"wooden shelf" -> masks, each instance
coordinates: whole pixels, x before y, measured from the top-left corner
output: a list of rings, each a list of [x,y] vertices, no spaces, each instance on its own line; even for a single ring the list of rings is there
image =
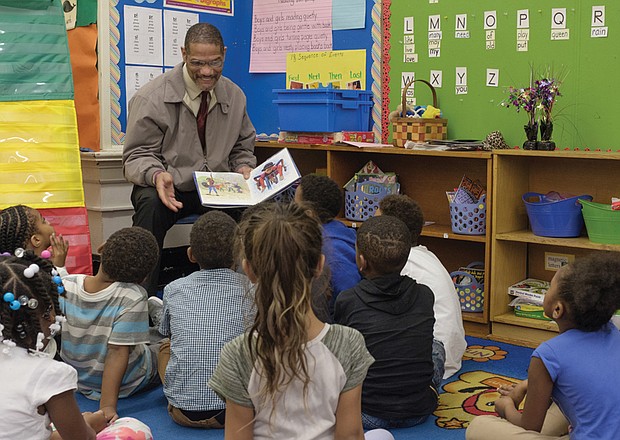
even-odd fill
[[[462,316],[464,321],[474,322],[481,323],[486,323],[487,321],[483,315],[483,313],[466,312],[462,312]]]
[[[491,260],[490,317],[492,338],[534,347],[557,334],[557,325],[552,322],[515,317],[509,304],[511,299],[506,293],[509,286],[528,277],[550,281],[556,271],[546,269],[545,261],[549,253],[568,255],[577,259],[593,252],[605,250],[620,251],[620,245],[613,245],[593,243],[585,236],[569,238],[539,237],[531,232],[522,195],[528,192],[546,193],[550,191],[557,191],[578,195],[591,195],[595,201],[608,204],[620,185],[620,153],[577,151],[552,151],[496,150],[493,159],[492,197],[494,201],[492,215]]]
[[[495,239],[500,240],[520,242],[553,246],[559,246],[573,248],[620,251],[620,245],[601,244],[592,242],[585,236],[570,238],[565,238],[543,237],[534,235],[531,231],[525,230],[496,234]]]
[[[464,174],[483,183],[489,192],[492,185],[492,153],[487,151],[432,151],[410,150],[394,147],[372,148],[359,148],[347,145],[327,145],[268,142],[257,142],[255,151],[259,160],[266,159],[278,149],[288,148],[301,173],[324,172],[341,186],[345,185],[361,167],[371,160],[384,172],[396,172],[402,193],[408,195],[420,205],[426,219],[435,223],[424,227],[419,242],[428,247],[442,262],[449,272],[454,271],[475,261],[482,261],[488,269],[490,262],[490,226],[491,198],[487,194],[487,234],[482,236],[456,234],[452,232],[449,205],[444,192],[457,186]],[[470,335],[488,335],[490,329],[488,299],[482,313],[463,313],[463,320]],[[350,227],[359,227],[362,223],[344,219],[344,209],[338,219]],[[485,285],[489,285],[490,278],[486,274]]]
[[[512,313],[507,313],[495,316],[493,319],[494,322],[497,322],[514,325],[521,327],[525,327],[547,331],[558,332],[558,327],[556,323],[552,321],[539,320],[535,319],[519,317],[516,316]]]

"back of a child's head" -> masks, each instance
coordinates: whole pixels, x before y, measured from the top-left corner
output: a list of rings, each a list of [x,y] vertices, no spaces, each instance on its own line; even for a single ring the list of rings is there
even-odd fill
[[[61,280],[50,261],[37,256],[31,251],[25,251],[22,258],[14,256],[0,255],[0,318],[1,340],[4,340],[5,348],[14,345],[28,349],[37,350],[37,335],[45,330],[41,328],[41,318],[52,323],[51,314],[60,315],[60,309],[58,299],[59,292],[64,292]]]
[[[567,305],[568,313],[576,328],[585,331],[595,331],[599,329],[609,321],[616,310],[620,309],[620,252],[600,251],[576,260],[568,266],[561,269],[558,281],[558,295]]]
[[[424,215],[419,205],[412,199],[406,195],[402,194],[394,194],[384,197],[379,203],[379,208],[382,215],[387,215],[395,217],[404,222],[410,231],[412,238],[412,246],[416,246],[424,224]]]
[[[336,217],[339,213],[343,204],[343,199],[342,190],[338,184],[329,177],[317,174],[309,174],[302,177],[297,191],[301,191],[301,200],[309,204],[316,213],[322,223],[327,223]]]
[[[229,269],[233,267],[234,261],[234,242],[237,230],[237,224],[229,215],[221,211],[209,211],[201,216],[193,225],[190,234],[190,245],[193,256],[197,262],[201,269]]]
[[[286,378],[291,379],[291,375],[304,379],[305,363],[303,356],[303,347],[307,340],[307,314],[311,307],[311,286],[322,258],[321,250],[322,234],[320,223],[308,207],[301,204],[276,204],[268,209],[261,209],[246,218],[241,226],[243,254],[248,266],[256,281],[255,292],[256,314],[250,333],[256,336],[256,345],[249,344],[262,366],[266,376],[266,394],[273,394]]]
[[[159,251],[156,239],[151,232],[141,227],[134,226],[121,229],[111,234],[104,244],[101,253],[101,268],[110,279],[117,282],[136,283],[141,283],[157,264]]]
[[[25,249],[31,236],[35,233],[36,219],[34,215],[34,209],[24,205],[16,205],[4,209],[0,213],[0,252],[5,252],[14,253],[16,249],[20,248]]]
[[[381,274],[400,273],[407,261],[410,249],[411,235],[406,225],[398,218],[387,215],[380,215],[382,216],[372,217],[365,221],[358,230],[356,243],[358,254],[363,255],[368,264],[376,273]]]

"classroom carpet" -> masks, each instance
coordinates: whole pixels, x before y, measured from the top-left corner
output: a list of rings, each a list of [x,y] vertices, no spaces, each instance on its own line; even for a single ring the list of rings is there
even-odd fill
[[[532,349],[480,338],[467,337],[468,348],[464,354],[462,368],[457,374],[444,381],[441,389],[439,406],[424,424],[409,428],[391,430],[396,440],[411,440],[415,439],[436,440],[465,440],[465,429],[473,418],[478,415],[495,414],[493,402],[500,396],[495,390],[502,384],[516,383],[527,377],[527,370]],[[173,422],[167,413],[167,402],[161,387],[156,388],[118,401],[118,415],[135,417],[150,426],[155,440],[183,440],[199,438],[209,440],[220,440],[224,438],[223,430],[205,430],[181,427]],[[98,409],[98,402],[89,400],[76,392],[77,401],[82,411],[94,411]]]

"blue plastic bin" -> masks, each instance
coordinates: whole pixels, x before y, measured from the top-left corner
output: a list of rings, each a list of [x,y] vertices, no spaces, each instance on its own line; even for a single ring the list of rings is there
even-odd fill
[[[361,101],[372,101],[372,91],[348,89],[320,88],[315,89],[273,89],[273,93],[277,95],[277,100],[285,99],[289,99],[305,101],[324,101],[329,100],[352,101],[358,102]]]
[[[315,132],[362,131],[370,131],[370,118],[372,103],[371,92],[356,90],[326,89],[292,89],[288,90],[274,90],[278,97],[273,103],[278,107],[280,131]]]
[[[449,203],[452,231],[457,234],[468,235],[486,235],[486,193],[476,203],[463,203],[453,202]]]
[[[593,200],[591,195],[584,195],[576,196],[560,200],[548,199],[544,194],[533,192],[523,194],[522,199],[525,204],[530,224],[531,229],[534,235],[546,237],[577,237],[580,235],[584,225],[584,221],[582,213],[582,206],[577,199],[583,199],[589,201]]]
[[[356,191],[345,190],[345,218],[354,221],[364,221],[373,216],[381,200],[390,193],[388,188],[376,182],[364,182]]]

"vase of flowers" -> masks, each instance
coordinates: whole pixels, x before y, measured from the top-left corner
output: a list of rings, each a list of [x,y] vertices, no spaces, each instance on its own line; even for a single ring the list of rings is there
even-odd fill
[[[528,116],[528,121],[524,126],[526,136],[526,140],[523,145],[523,148],[527,150],[533,150],[537,149],[538,123],[536,119],[536,114],[538,102],[538,96],[534,87],[521,88],[509,87],[509,97],[502,101],[501,105],[508,108],[513,107],[519,112],[524,109]]]
[[[534,87],[538,96],[538,107],[540,111],[540,129],[541,139],[538,143],[537,149],[542,150],[552,151],[556,148],[555,144],[551,139],[553,131],[553,124],[552,113],[557,97],[561,96],[559,89],[560,81],[555,78],[544,78],[536,81]]]

